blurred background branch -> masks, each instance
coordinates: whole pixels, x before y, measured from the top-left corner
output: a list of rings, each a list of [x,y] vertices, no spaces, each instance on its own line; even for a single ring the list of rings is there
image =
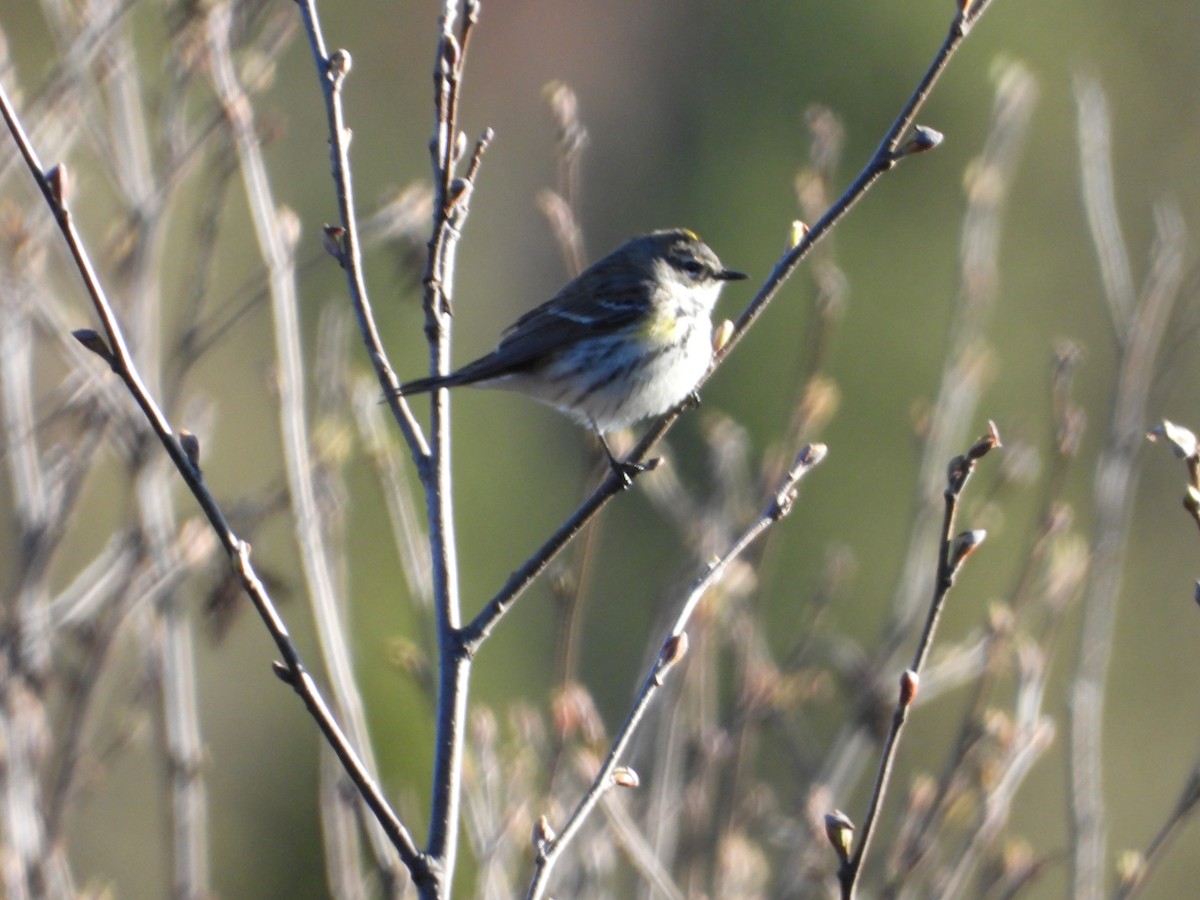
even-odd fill
[[[879,896],[1186,896],[1195,882],[1195,691],[1194,537],[1176,513],[1178,470],[1135,450],[1148,426],[1166,417],[1195,427],[1194,156],[1200,106],[1178,77],[1195,57],[1196,32],[1185,4],[1065,3],[1041,10],[996,3],[921,116],[948,137],[937,153],[902,166],[814,252],[655,453],[668,461],[608,509],[575,560],[557,559],[478,654],[463,738],[460,894],[509,899],[527,889],[539,826],[564,822],[595,776],[665,629],[670,597],[755,517],[753,500],[781,477],[797,444],[820,439],[834,450],[805,493],[803,527],[772,529],[698,605],[688,649],[627,752],[639,788],[610,792],[556,866],[553,893],[572,896],[836,896],[838,857],[827,841],[825,815],[861,809],[929,584],[930,508],[938,508],[945,460],[990,414],[1005,432],[1005,453],[977,475],[962,513],[989,541],[962,576],[925,669],[861,888]],[[15,4],[0,13],[0,78],[66,196],[148,391],[160,402],[177,458],[254,550],[255,578],[287,618],[290,636],[375,759],[380,802],[419,834],[429,826],[438,617],[447,615],[421,515],[420,483],[354,335],[345,274],[321,243],[342,217],[329,176],[328,125],[292,4],[237,2],[221,27],[194,3]],[[282,699],[259,623],[245,616],[242,588],[109,364],[121,354],[88,309],[42,202],[8,141],[0,151],[0,445],[4,474],[0,825],[7,896],[406,896],[387,842],[362,850],[364,812],[299,705]],[[791,8],[634,2],[573,6],[538,0],[512,9],[488,4],[472,44],[461,118],[497,129],[456,257],[453,362],[488,348],[498,330],[628,235],[677,224],[695,227],[731,264],[762,279],[847,180],[843,162],[866,159],[956,6]],[[348,1],[322,10],[330,40],[355,54],[342,109],[362,212],[356,235],[379,340],[406,376],[428,366],[420,296],[436,190],[428,187],[429,60],[437,10],[416,4],[379,13]],[[585,435],[524,399],[469,391],[456,399],[454,480],[464,602],[472,613],[571,512],[593,477]],[[307,522],[325,545],[318,592],[295,523]],[[281,242],[267,266],[252,234]]]

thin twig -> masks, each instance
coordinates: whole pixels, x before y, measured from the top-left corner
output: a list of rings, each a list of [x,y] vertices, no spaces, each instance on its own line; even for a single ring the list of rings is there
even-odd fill
[[[325,861],[326,879],[331,896],[343,900],[366,900],[372,895],[367,886],[361,861],[362,857],[359,822],[356,812],[362,808],[341,764],[327,746],[320,750],[318,796],[322,812],[321,821]]]
[[[343,610],[335,586],[334,565],[313,484],[314,467],[309,440],[295,272],[295,240],[284,217],[278,212],[254,123],[251,104],[240,82],[231,56],[231,7],[218,3],[206,16],[206,33],[212,82],[218,100],[228,121],[260,254],[267,269],[276,347],[280,426],[284,462],[301,565],[325,668],[339,715],[368,771],[377,772],[363,701],[354,673]],[[395,856],[386,835],[376,827],[367,829],[386,886],[397,878]]]
[[[930,420],[922,435],[921,457],[914,494],[912,520],[888,619],[866,669],[865,680],[872,684],[849,714],[817,780],[839,796],[846,792],[870,763],[876,741],[869,734],[870,711],[881,706],[893,676],[879,674],[894,672],[907,652],[906,647],[920,619],[928,583],[927,547],[941,526],[944,513],[944,462],[967,437],[965,430],[976,417],[984,370],[984,342],[989,314],[998,294],[999,225],[1021,145],[1020,138],[1036,95],[1035,85],[1020,65],[1007,66],[998,76],[989,138],[967,184],[969,197],[960,245],[960,286],[936,399],[931,404]]]
[[[1037,83],[1021,63],[1010,63],[997,72],[991,127],[982,151],[968,167],[967,204],[960,244],[960,286],[937,398],[930,404],[930,422],[924,430],[914,516],[890,621],[882,638],[875,671],[892,669],[919,610],[915,601],[927,583],[927,544],[942,512],[938,479],[944,480],[944,461],[961,439],[964,425],[975,415],[982,387],[981,349],[990,312],[999,294],[999,239],[1007,197],[1011,189],[1026,130],[1037,99]],[[979,731],[978,720],[997,672],[996,660],[1005,642],[989,630],[985,652],[972,693],[970,711],[963,717],[956,746],[938,782],[935,799],[902,835],[893,851],[894,858],[911,862],[920,859],[931,829],[944,820],[944,806]],[[852,717],[847,729],[864,730],[863,717]],[[922,699],[929,699],[929,678],[922,678]],[[912,876],[907,866],[896,875],[902,882]]]
[[[1183,824],[1193,815],[1200,803],[1200,761],[1196,761],[1186,779],[1175,805],[1147,847],[1130,862],[1119,867],[1120,879],[1113,900],[1129,900],[1138,895],[1149,881],[1152,873],[1164,857]],[[1148,433],[1149,439],[1166,443],[1178,457],[1184,460],[1188,472],[1187,487],[1182,504],[1194,522],[1200,525],[1200,445],[1195,434],[1191,430],[1165,420]],[[1200,582],[1195,596],[1200,597]]]
[[[397,392],[398,384],[379,339],[361,270],[361,257],[348,160],[348,134],[342,110],[341,89],[350,67],[350,56],[344,49],[328,54],[312,0],[302,0],[301,9],[325,94],[331,139],[333,171],[342,221],[339,229],[326,232],[345,271],[363,339],[385,395],[411,451],[425,491],[433,569],[431,577],[439,653],[438,715],[428,849],[433,879],[420,889],[429,896],[448,894],[456,859],[467,688],[471,654],[459,637],[460,620],[449,448],[449,410],[445,392],[433,392],[428,444],[407,403]],[[426,323],[432,373],[448,372],[455,254],[483,154],[492,136],[487,131],[477,144],[463,178],[455,177],[466,147],[458,132],[458,107],[467,47],[481,8],[477,0],[467,0],[459,28],[457,0],[446,0],[443,5],[434,67],[436,126],[430,146],[435,188],[433,230],[424,274]]]
[[[1126,321],[1116,317],[1121,307],[1109,297],[1109,307],[1120,354],[1115,396],[1106,445],[1097,464],[1093,549],[1071,694],[1069,740],[1069,795],[1071,842],[1072,893],[1075,897],[1101,897],[1105,880],[1107,839],[1101,763],[1103,703],[1115,629],[1116,607],[1138,473],[1134,461],[1144,433],[1158,352],[1182,284],[1185,231],[1180,213],[1173,206],[1163,205],[1156,210],[1156,239],[1150,270]],[[1103,179],[1095,174],[1084,182],[1084,203],[1092,209],[1093,241],[1102,257],[1112,249],[1107,242],[1120,229],[1103,219],[1115,213],[1104,198],[1114,189],[1101,187]],[[1081,96],[1080,141],[1094,149],[1108,146],[1107,139],[1083,132],[1106,132],[1111,127],[1102,105],[1084,104]],[[1112,181],[1112,164],[1101,160],[1090,163],[1092,169],[1104,168]]]
[[[250,561],[250,547],[232,531],[218,503],[180,443],[154,398],[147,390],[129,352],[125,338],[78,233],[69,209],[66,169],[60,165],[45,171],[4,88],[0,83],[0,113],[62,233],[102,327],[104,335],[79,335],[106,361],[124,384],[201,508],[231,560],[231,564],[284,659],[279,671],[301,698],[410,870],[418,882],[428,877],[428,864],[334,719],[311,676],[307,672],[284,623]]]
[[[968,880],[977,867],[980,858],[993,843],[1008,819],[1015,796],[1034,765],[1053,743],[1055,732],[1053,719],[1041,713],[1047,684],[1047,666],[1041,653],[1031,648],[1023,656],[1025,660],[1019,679],[1011,740],[1007,744],[1000,759],[989,762],[989,778],[975,825],[965,846],[953,861],[949,876],[938,884],[939,896],[960,897],[968,895]]]
[[[921,462],[915,485],[913,522],[883,641],[885,659],[892,660],[902,657],[901,647],[919,618],[925,590],[926,559],[924,551],[940,517],[940,489],[944,462],[969,436],[984,386],[986,332],[1000,289],[999,249],[1001,226],[1028,124],[1037,100],[1037,86],[1030,72],[1020,63],[1007,65],[997,76],[990,131],[980,156],[969,168],[968,197],[960,244],[960,285],[937,395],[930,401],[930,420],[923,436]]]
[[[557,135],[558,181],[556,190],[546,189],[538,194],[538,204],[558,247],[568,278],[577,278],[585,268],[584,239],[579,217],[580,172],[583,154],[588,142],[587,132],[579,115],[578,98],[569,85],[552,81],[543,91],[555,123]],[[595,570],[603,520],[596,519],[576,547],[573,557],[563,571],[555,577],[554,593],[557,630],[555,664],[555,695],[574,688],[576,681],[583,614]],[[552,793],[566,746],[566,735],[560,732],[550,761],[546,768],[545,782]],[[596,445],[596,461],[602,466],[609,465]]]
[[[40,774],[48,755],[42,734],[47,716],[45,686],[50,682],[53,640],[58,628],[51,615],[50,562],[70,519],[72,503],[63,496],[71,482],[80,480],[87,468],[70,464],[65,471],[49,464],[49,456],[42,450],[34,420],[33,390],[35,365],[31,308],[37,305],[29,271],[11,282],[4,302],[0,304],[0,426],[4,431],[16,537],[22,550],[13,572],[12,596],[0,611],[0,626],[11,635],[0,657],[6,673],[0,681],[0,738],[10,750],[0,782],[0,807],[8,859],[0,874],[0,884],[8,896],[31,896],[36,889],[52,893],[67,887],[66,880],[52,874],[56,836],[46,816],[46,794],[55,795]]]
[[[150,603],[132,607],[152,617],[154,666],[163,718],[163,748],[168,767],[172,864],[172,893],[180,900],[196,900],[210,895],[207,794],[204,749],[197,701],[193,625],[180,606],[178,578],[167,580],[185,566],[174,537],[178,527],[169,469],[163,456],[138,455],[135,482],[138,520],[148,563],[159,580],[170,584]],[[172,192],[182,181],[169,177],[160,189],[157,182],[140,80],[130,61],[136,58],[129,28],[119,28],[104,52],[115,61],[102,83],[108,102],[108,137],[114,157],[123,161],[115,178],[131,220],[139,222],[125,267],[132,304],[127,313],[127,322],[151,387],[163,392],[162,263]]]
[[[906,156],[935,147],[941,136],[924,129],[906,142],[905,138],[933,87],[964,39],[993,0],[980,0],[957,13],[941,48],[869,161],[847,190],[777,263],[769,277],[737,319],[729,339],[715,354],[713,364],[697,387],[698,391],[711,377],[806,256],[882,176]],[[627,486],[621,478],[610,472],[593,493],[512,575],[463,630],[463,640],[472,651],[478,647],[521,594],[596,513]],[[655,421],[629,456],[631,462],[641,462],[677,421],[682,410],[675,410]]]
[[[1152,873],[1165,856],[1181,828],[1200,805],[1200,760],[1192,768],[1186,779],[1175,806],[1145,850],[1138,854],[1133,863],[1128,865],[1113,896],[1115,900],[1133,900],[1149,882]]]
[[[1117,212],[1112,165],[1110,120],[1106,97],[1094,78],[1077,73],[1073,81],[1077,111],[1081,178],[1087,219],[1100,270],[1105,298],[1108,304],[1109,322],[1119,345],[1126,340],[1135,306],[1136,296],[1128,251]]]
[[[954,458],[949,465],[944,496],[943,526],[939,541],[935,585],[925,624],[909,668],[901,675],[898,695],[889,732],[885,740],[878,770],[856,849],[850,854],[847,840],[834,841],[834,845],[841,859],[838,878],[844,900],[855,898],[864,859],[869,849],[892,772],[907,714],[918,692],[920,674],[931,650],[936,629],[947,596],[964,561],[984,539],[984,532],[966,532],[955,537],[954,530],[959,499],[979,459],[1001,444],[994,425],[990,425],[988,434],[981,438],[965,453]],[[838,829],[837,834],[843,834],[845,829]]]
[[[448,896],[455,869],[460,815],[468,689],[471,657],[460,636],[461,616],[453,507],[448,391],[434,391],[430,397],[430,455],[426,461],[416,460],[425,491],[432,552],[432,578],[438,645],[438,688],[433,780],[427,852],[438,864],[440,894]],[[458,0],[445,0],[434,68],[436,122],[430,149],[435,181],[434,222],[425,277],[424,304],[432,374],[449,372],[451,315],[457,245],[467,218],[481,156],[492,138],[489,130],[478,141],[465,177],[454,178],[467,142],[458,133],[458,104],[469,38],[480,13],[479,0],[466,0],[462,25],[455,34]]]
[[[647,884],[653,887],[656,897],[666,900],[686,900],[686,894],[672,879],[671,873],[652,847],[623,803],[611,793],[604,793],[600,807],[616,843],[625,853],[635,870]]]
[[[345,122],[341,91],[346,77],[351,70],[351,57],[345,49],[328,54],[314,0],[299,0],[301,16],[308,35],[325,101],[329,128],[332,171],[339,209],[341,233],[337,236],[338,260],[346,275],[348,288],[365,346],[388,403],[414,458],[420,460],[428,457],[429,449],[405,399],[397,393],[399,383],[385,353],[375,320],[362,269],[362,244],[355,205],[349,158],[350,133]]]
[[[560,833],[555,837],[548,834],[536,849],[535,872],[528,891],[528,900],[536,900],[545,894],[553,867],[592,811],[608,791],[622,782],[614,777],[614,773],[650,703],[662,687],[669,672],[686,654],[687,642],[685,631],[696,608],[707,591],[722,578],[727,568],[749,545],[772,525],[791,512],[798,482],[826,457],[826,447],[816,444],[802,449],[759,518],[732,543],[725,553],[709,564],[705,572],[693,583],[631,708],[628,715],[595,779]]]

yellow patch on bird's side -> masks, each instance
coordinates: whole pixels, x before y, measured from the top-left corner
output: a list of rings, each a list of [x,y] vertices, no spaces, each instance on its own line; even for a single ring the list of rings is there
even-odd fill
[[[680,317],[667,310],[655,310],[647,319],[641,330],[643,336],[653,344],[670,343],[676,340],[680,330],[681,324]]]

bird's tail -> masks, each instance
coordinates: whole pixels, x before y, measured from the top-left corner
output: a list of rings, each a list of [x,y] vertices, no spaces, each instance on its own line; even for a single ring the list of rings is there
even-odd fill
[[[512,366],[498,359],[494,353],[483,357],[450,374],[420,378],[401,385],[396,392],[400,397],[429,392],[442,388],[450,388],[467,385],[474,385],[485,387],[512,374]]]
[[[399,397],[431,392],[441,388],[451,388],[459,386],[473,384],[486,379],[487,375],[480,375],[468,367],[446,375],[436,376],[430,376],[413,380],[400,385],[396,392]]]
[[[449,387],[454,385],[446,383],[449,376],[431,376],[411,381],[400,385],[394,393],[398,396],[409,396],[417,394],[431,392],[444,386]]]

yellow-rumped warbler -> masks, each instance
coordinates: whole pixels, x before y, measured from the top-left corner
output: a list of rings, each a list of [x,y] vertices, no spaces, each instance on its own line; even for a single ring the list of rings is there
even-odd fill
[[[463,385],[509,389],[548,403],[596,431],[614,469],[627,479],[640,468],[616,462],[602,434],[668,411],[691,395],[713,357],[711,314],[724,282],[746,278],[744,274],[724,268],[714,252],[692,232],[680,229],[658,231],[629,240],[568,283],[553,298],[525,314],[504,332],[496,349],[451,374],[418,379],[400,386],[399,394],[407,395]]]

